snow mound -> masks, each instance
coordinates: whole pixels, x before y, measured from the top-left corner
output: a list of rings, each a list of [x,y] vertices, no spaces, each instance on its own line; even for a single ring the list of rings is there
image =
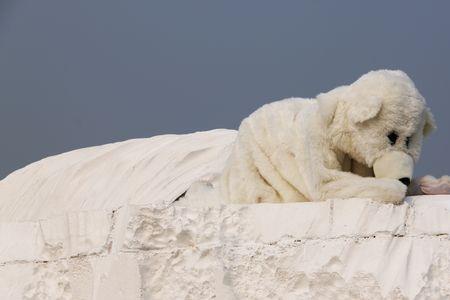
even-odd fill
[[[184,135],[165,135],[148,138],[131,140],[73,151],[41,160],[13,173],[0,182],[0,220],[29,220],[42,219],[70,212],[104,209],[111,210],[126,205],[169,204],[186,191],[193,182],[221,171],[228,156],[236,135],[236,130],[215,130]]]
[[[195,195],[206,195],[205,186],[199,185],[184,200],[173,202],[194,182],[203,178],[211,178],[223,168],[235,137],[235,131],[217,130],[180,136],[172,135],[129,141],[74,151],[40,161],[15,172],[0,182],[0,298],[5,299],[310,299],[449,299],[450,292],[450,196],[427,196],[409,197],[405,203],[397,206],[380,204],[366,199],[331,199],[324,202],[308,203],[234,205],[205,205],[207,198],[196,203]]]

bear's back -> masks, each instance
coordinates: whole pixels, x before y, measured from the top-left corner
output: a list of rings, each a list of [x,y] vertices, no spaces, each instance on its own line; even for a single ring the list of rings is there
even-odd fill
[[[282,125],[283,123],[289,127],[292,123],[299,113],[309,115],[317,108],[317,101],[314,99],[310,99],[294,97],[269,103],[264,105],[255,111],[242,121],[241,127],[247,126],[253,124],[252,128],[259,127],[266,127],[266,129],[274,128],[287,127]]]

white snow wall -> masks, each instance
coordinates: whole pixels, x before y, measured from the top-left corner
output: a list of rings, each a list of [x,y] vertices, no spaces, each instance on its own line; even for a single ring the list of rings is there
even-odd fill
[[[16,172],[0,182],[0,299],[7,299],[332,299],[379,299],[383,297],[393,299],[449,299],[450,292],[450,196],[432,196],[410,197],[405,204],[398,206],[377,204],[366,199],[332,200],[316,203],[233,205],[216,205],[209,207],[186,207],[179,203],[171,204],[192,182],[220,171],[228,155],[235,131],[218,130],[182,136],[166,136],[137,140],[78,150],[43,160]]]

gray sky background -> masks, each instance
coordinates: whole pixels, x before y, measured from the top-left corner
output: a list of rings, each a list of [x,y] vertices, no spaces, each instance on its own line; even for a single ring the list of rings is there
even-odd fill
[[[422,159],[418,166],[417,175],[450,173],[449,107],[450,101],[450,1],[190,1],[38,0],[0,0],[0,179],[15,170],[41,158],[78,148],[138,137],[146,137],[166,133],[185,133],[216,128],[237,128],[241,120],[264,103],[292,96],[310,97],[339,85],[350,83],[369,70],[383,68],[402,69],[411,76],[436,116],[439,129],[425,144]]]

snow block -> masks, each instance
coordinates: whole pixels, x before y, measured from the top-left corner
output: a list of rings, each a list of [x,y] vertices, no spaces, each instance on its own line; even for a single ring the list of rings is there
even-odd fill
[[[69,299],[207,299],[317,298],[330,299],[336,297],[374,299],[416,298],[421,299],[450,297],[450,243],[448,223],[437,221],[450,219],[450,197],[421,196],[409,199],[407,203],[397,206],[376,203],[366,199],[332,200],[316,203],[225,205],[210,207],[184,207],[180,205],[158,206],[131,206],[119,208],[113,212],[97,211],[74,213],[39,222],[1,223],[0,264],[0,293],[11,299],[60,298]]]

